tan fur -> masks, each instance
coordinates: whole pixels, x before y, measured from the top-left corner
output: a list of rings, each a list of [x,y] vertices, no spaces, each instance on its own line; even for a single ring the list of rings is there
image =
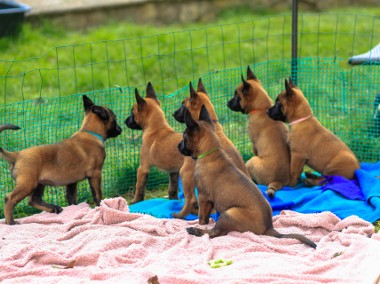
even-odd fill
[[[361,167],[354,153],[350,150],[348,146],[329,130],[322,126],[321,124],[313,114],[312,110],[302,91],[298,88],[290,80],[289,84],[286,80],[286,91],[283,91],[278,97],[278,102],[282,104],[283,111],[289,123],[296,121],[303,118],[308,118],[303,121],[290,126],[289,139],[291,154],[290,186],[295,186],[305,164],[324,175],[337,175],[342,176],[348,179],[353,179],[355,170]],[[311,185],[316,185],[324,179],[307,179],[305,183]]]
[[[215,131],[220,140],[221,146],[228,156],[233,162],[245,175],[250,176],[240,153],[233,143],[224,133],[222,125],[218,122],[218,118],[213,105],[208,95],[207,94],[201,79],[199,79],[196,94],[194,90],[190,92],[190,96],[183,101],[183,105],[189,110],[193,118],[198,119],[202,105],[205,105],[215,125]],[[184,163],[184,167],[182,168],[180,173],[183,181],[184,201],[184,206],[180,212],[173,214],[174,217],[179,218],[185,218],[190,212],[194,212],[194,208],[196,205],[196,199],[194,191],[195,186],[194,179],[194,171],[195,161],[190,158],[186,157]]]
[[[194,158],[201,154],[206,153],[211,149],[217,149],[209,154],[196,160],[195,175],[196,185],[199,191],[198,204],[199,202],[199,224],[208,224],[211,210],[214,207],[220,215],[214,227],[206,230],[194,227],[187,228],[189,233],[198,236],[209,234],[210,238],[221,236],[225,235],[232,231],[245,232],[249,231],[261,235],[267,235],[282,238],[295,238],[312,247],[316,247],[315,243],[301,235],[295,234],[284,235],[279,233],[273,228],[272,217],[272,210],[268,202],[264,197],[254,182],[235,165],[222,148],[219,138],[216,133],[206,109],[201,112],[200,120],[196,122],[189,116],[186,120],[187,127],[184,133],[184,139],[180,145],[181,153],[189,155]]]
[[[182,134],[175,131],[170,127],[160,106],[160,102],[157,98],[152,85],[149,83],[147,87],[147,97],[140,100],[141,107],[138,102],[134,104],[132,111],[135,122],[141,127],[143,132],[141,149],[140,150],[140,165],[137,172],[137,180],[135,194],[131,203],[135,203],[144,200],[146,186],[149,172],[152,166],[169,173],[169,199],[178,199],[178,181],[179,171],[184,163],[184,158],[179,152],[177,146],[182,138]],[[129,117],[126,121],[128,127],[127,121],[131,118]]]
[[[246,165],[251,177],[256,183],[261,184],[268,185],[267,191],[267,195],[272,198],[276,192],[289,183],[290,161],[290,154],[287,142],[288,129],[284,122],[272,120],[267,114],[267,110],[274,104],[263,87],[261,83],[253,73],[249,67],[247,69],[247,78],[246,82],[242,77],[243,82],[235,89],[235,97],[229,101],[229,106],[234,103],[240,103],[240,111],[248,115],[248,132],[252,143],[253,153],[256,155],[247,161]]]
[[[102,198],[101,185],[101,174],[105,156],[105,149],[104,144],[100,139],[84,131],[91,131],[97,133],[107,140],[109,130],[117,130],[116,136],[120,134],[121,129],[116,122],[116,117],[110,109],[104,107],[94,106],[103,111],[110,117],[108,121],[101,120],[91,109],[86,110],[85,118],[80,129],[69,138],[55,144],[31,147],[18,152],[9,152],[4,150],[0,151],[0,156],[10,163],[11,175],[15,179],[16,185],[13,191],[6,196],[4,210],[6,224],[15,224],[13,217],[13,209],[16,204],[28,196],[30,205],[38,209],[53,213],[60,213],[63,209],[56,205],[45,203],[42,199],[45,185],[58,186],[66,186],[66,198],[69,205],[77,203],[77,182],[88,178],[95,204],[99,205]]]

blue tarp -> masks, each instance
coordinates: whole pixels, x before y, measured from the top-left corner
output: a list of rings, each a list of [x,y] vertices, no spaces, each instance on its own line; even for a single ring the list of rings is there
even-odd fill
[[[361,163],[361,168],[355,172],[355,178],[351,185],[343,186],[340,178],[338,183],[334,184],[335,179],[331,179],[329,184],[322,186],[307,187],[301,183],[294,187],[285,187],[277,192],[274,199],[267,198],[273,210],[273,215],[277,215],[283,210],[291,210],[302,213],[317,213],[326,211],[330,211],[342,219],[352,215],[356,215],[365,220],[372,222],[380,219],[380,162],[375,163]],[[148,214],[160,218],[172,218],[171,214],[180,211],[184,203],[183,198],[182,186],[180,183],[179,190],[179,200],[170,200],[162,198],[147,200],[131,205],[129,210],[132,212]],[[355,192],[356,199],[350,199],[350,191],[356,189],[352,185],[357,185],[363,194],[358,198]],[[197,216],[191,214],[186,217],[186,220],[192,220],[197,219]],[[265,197],[266,186],[258,185]],[[217,219],[217,215],[212,215],[213,219]],[[347,193],[343,192],[346,188]]]

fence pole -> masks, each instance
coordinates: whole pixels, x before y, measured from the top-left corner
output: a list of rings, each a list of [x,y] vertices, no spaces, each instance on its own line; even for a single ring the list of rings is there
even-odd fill
[[[297,84],[297,73],[298,65],[297,67],[298,60],[297,47],[298,27],[298,0],[292,0],[292,53],[291,76],[294,83]]]

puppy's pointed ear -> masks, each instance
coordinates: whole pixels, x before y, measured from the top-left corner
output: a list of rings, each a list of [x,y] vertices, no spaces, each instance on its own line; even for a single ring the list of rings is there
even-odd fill
[[[107,111],[102,107],[98,106],[93,106],[92,108],[92,112],[96,114],[101,120],[105,121],[109,119],[109,115]]]
[[[241,77],[243,85],[243,94],[244,92],[245,91],[246,91],[250,89],[251,86],[244,78],[242,74]]]
[[[258,80],[254,73],[253,72],[248,65],[247,70],[247,79]]]
[[[286,98],[288,98],[288,99],[292,97],[295,94],[292,88],[293,88],[289,82],[285,79],[285,84],[286,94]],[[294,86],[294,83],[293,84]]]
[[[190,96],[192,100],[193,100],[197,98],[198,98],[198,94],[197,93],[193,87],[191,81],[189,85],[190,92]]]
[[[294,82],[293,82],[291,77],[289,77],[289,86],[292,88],[296,88],[297,87]]]
[[[187,127],[190,131],[192,131],[199,126],[197,122],[192,118],[191,113],[187,110],[189,109],[185,109],[184,116],[185,123]]]
[[[146,98],[150,98],[158,100],[158,98],[152,84],[150,83],[152,82],[148,82],[146,89]]]
[[[145,101],[140,95],[136,87],[135,90],[135,95],[136,101],[138,105],[138,111],[141,111],[146,103]]]
[[[201,92],[207,94],[207,91],[206,91],[202,81],[200,77],[198,81],[197,92]]]
[[[202,105],[199,118],[200,121],[204,121],[210,124],[212,124],[212,121],[210,117],[209,113],[207,109],[204,105]]]
[[[83,95],[83,102],[85,111],[89,110],[93,105],[94,107],[94,104],[90,98],[89,98],[85,95]]]

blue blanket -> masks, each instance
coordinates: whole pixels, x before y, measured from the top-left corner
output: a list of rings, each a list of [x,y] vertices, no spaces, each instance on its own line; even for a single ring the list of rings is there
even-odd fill
[[[355,179],[351,181],[333,177],[329,179],[327,183],[321,186],[307,187],[302,183],[293,188],[291,187],[285,187],[276,193],[275,198],[268,200],[273,210],[273,215],[277,215],[283,210],[291,210],[303,213],[317,213],[325,211],[331,211],[342,219],[351,215],[356,215],[365,220],[370,222],[374,222],[380,218],[380,162],[375,163],[361,163],[361,168],[355,172]],[[182,187],[180,182],[179,189],[179,200],[170,200],[162,198],[148,200],[131,205],[129,210],[132,212],[148,214],[160,218],[172,218],[171,214],[180,211],[184,203]],[[186,220],[192,220],[197,219],[197,216],[191,214],[186,217]],[[266,186],[258,185],[265,197]],[[210,216],[216,220],[217,214]]]

